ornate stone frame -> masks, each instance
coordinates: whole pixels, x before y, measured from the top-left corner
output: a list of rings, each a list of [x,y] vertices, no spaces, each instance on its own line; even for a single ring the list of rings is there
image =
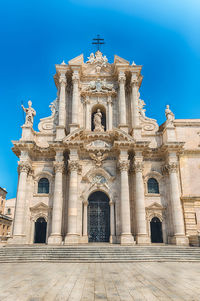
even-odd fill
[[[44,171],[40,172],[34,176],[34,196],[42,196],[42,197],[51,195],[53,191],[52,190],[53,175],[49,172],[47,171]],[[49,192],[48,194],[44,193],[38,193],[38,183],[41,178],[47,178],[49,182]]]
[[[149,196],[160,197],[160,194],[161,180],[163,176],[158,172],[156,171],[150,171],[149,173],[145,175],[144,180],[145,192],[145,196]],[[147,184],[148,180],[149,179],[151,178],[155,178],[157,180],[159,187],[159,193],[148,193],[148,188]]]
[[[30,213],[31,211],[30,219],[31,223],[30,236],[30,243],[33,244],[34,242],[34,227],[35,223],[38,218],[43,217],[47,223],[46,240],[47,242],[48,234],[48,225],[49,227],[48,221],[49,213],[51,210],[51,208],[42,202],[39,202],[39,203],[32,207],[30,207]]]
[[[151,235],[150,223],[152,219],[152,218],[157,217],[162,223],[162,229],[163,237],[163,241],[166,242],[165,223],[165,215],[164,210],[165,212],[165,207],[156,202],[155,202],[150,205],[151,206],[146,207],[146,217],[148,228],[147,226],[149,238]]]

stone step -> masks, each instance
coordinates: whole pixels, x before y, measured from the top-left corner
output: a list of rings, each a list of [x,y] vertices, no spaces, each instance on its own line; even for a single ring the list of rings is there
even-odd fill
[[[36,245],[34,246],[8,246],[0,248],[0,262],[58,262],[56,263],[63,262],[121,262],[154,261],[163,262],[174,261],[183,262],[187,261],[194,262],[200,262],[200,248],[190,247],[164,246],[121,246],[117,245],[113,246],[57,246],[59,247],[45,245],[41,246]]]

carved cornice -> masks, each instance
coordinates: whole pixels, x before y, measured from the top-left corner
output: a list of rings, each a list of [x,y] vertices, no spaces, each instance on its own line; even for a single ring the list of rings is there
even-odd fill
[[[18,173],[20,174],[22,172],[26,172],[28,174],[30,171],[31,173],[31,164],[28,162],[19,162],[18,165]]]
[[[162,170],[163,174],[167,174],[176,173],[178,170],[178,164],[175,162],[171,162],[173,163],[169,163],[164,166],[163,166]]]
[[[118,165],[118,167],[121,172],[124,171],[128,171],[130,166],[130,160],[119,160]]]
[[[65,171],[65,167],[64,162],[54,162],[54,167],[55,173],[59,172],[64,173]]]

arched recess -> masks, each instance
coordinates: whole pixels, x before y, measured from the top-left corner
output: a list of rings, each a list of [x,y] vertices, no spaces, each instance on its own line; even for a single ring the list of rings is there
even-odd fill
[[[109,206],[110,200],[108,196],[104,191],[98,190],[89,195],[88,200],[88,236],[89,242],[109,242],[110,238],[110,204]]]
[[[104,126],[104,131],[106,131],[107,127],[106,109],[102,104],[97,104],[93,106],[91,112],[91,131],[94,131],[94,116],[97,112],[98,109],[100,109],[102,116],[101,121],[103,128]]]
[[[150,223],[151,235],[151,242],[154,243],[163,243],[163,239],[162,226],[162,221],[156,216],[155,216],[151,219]]]

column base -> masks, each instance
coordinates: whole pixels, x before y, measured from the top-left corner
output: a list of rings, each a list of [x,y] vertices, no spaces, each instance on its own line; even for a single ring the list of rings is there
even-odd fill
[[[126,132],[127,134],[128,132],[128,126],[125,124],[119,124],[118,128],[119,126],[119,130],[120,129]]]
[[[63,139],[66,135],[65,128],[62,126],[57,126],[56,129],[56,141],[59,141]]]
[[[60,235],[52,235],[50,236],[49,236],[48,240],[48,244],[51,245],[61,245],[62,243],[62,236]]]
[[[70,129],[70,133],[74,131],[75,130],[79,129],[80,125],[79,127],[79,124],[72,123],[74,124],[69,124]]]
[[[122,234],[120,238],[120,244],[123,245],[134,245],[135,243],[133,236],[130,234]]]
[[[84,243],[82,244],[87,243],[88,243],[88,236],[84,235],[85,236],[80,237],[80,243]]]
[[[184,246],[188,246],[189,244],[189,240],[187,236],[183,235],[176,235],[172,237],[168,237],[170,238],[168,239],[170,244],[178,245],[181,246],[181,245]]]
[[[15,235],[13,236],[9,238],[8,237],[7,243],[10,244],[27,244],[26,240],[26,236],[24,235]]]
[[[144,234],[139,234],[141,235],[136,235],[136,243],[140,245],[149,245],[150,243],[150,237],[148,235]]]
[[[65,237],[65,240],[64,244],[66,245],[70,244],[68,245],[73,244],[78,244],[80,239],[79,235],[77,234],[69,234]]]
[[[109,242],[112,244],[116,244],[117,242],[117,240],[116,236],[112,235],[110,235]]]

